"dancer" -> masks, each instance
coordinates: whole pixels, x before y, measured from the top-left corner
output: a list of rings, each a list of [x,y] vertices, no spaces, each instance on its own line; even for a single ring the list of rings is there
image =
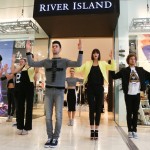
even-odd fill
[[[75,69],[76,72],[84,72],[84,84],[88,83],[87,84],[87,95],[89,106],[89,117],[91,129],[91,133],[90,137],[92,141],[93,139],[97,140],[98,138],[98,132],[100,121],[102,107],[104,103],[104,89],[103,84],[104,86],[104,79],[107,83],[108,81],[107,74],[107,70],[115,70],[115,63],[112,56],[112,51],[110,54],[111,60],[111,64],[108,64],[107,62],[99,60],[101,59],[101,55],[99,50],[98,49],[94,49],[92,52],[91,57],[91,61],[88,61],[80,67]]]
[[[79,49],[79,53],[77,61],[71,61],[67,59],[62,58],[59,56],[61,49],[61,43],[58,41],[53,41],[52,44],[52,48],[53,58],[51,59],[47,59],[40,61],[36,62],[32,60],[31,55],[31,46],[30,41],[27,41],[26,46],[27,57],[29,65],[33,67],[43,67],[45,68],[46,82],[46,89],[45,102],[46,120],[46,124],[47,130],[48,140],[45,144],[45,146],[46,148],[51,147],[56,147],[58,143],[58,140],[62,124],[62,110],[64,98],[65,81],[66,75],[66,68],[69,67],[77,67],[81,66],[82,62],[82,56],[83,52],[81,50],[81,40],[79,40],[78,49]],[[53,106],[55,106],[56,120],[54,132],[53,134],[53,127],[52,118],[53,110]]]
[[[76,78],[75,75],[75,70],[74,68],[70,68],[70,77],[66,78],[67,86],[68,84],[67,89],[68,89],[67,92],[68,90],[67,95],[68,111],[68,115],[69,119],[68,126],[73,126],[74,124],[74,120],[76,108],[76,83],[78,82],[82,83],[80,82],[83,82],[83,79]]]

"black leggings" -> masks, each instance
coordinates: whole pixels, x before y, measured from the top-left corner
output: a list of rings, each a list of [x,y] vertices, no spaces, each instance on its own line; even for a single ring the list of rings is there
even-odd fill
[[[27,130],[31,130],[32,128],[32,116],[33,104],[34,90],[34,86],[32,82],[31,84],[24,86],[22,85],[20,88],[20,90],[18,98],[18,105],[17,120],[17,128],[21,130],[23,129]],[[26,109],[26,115],[25,113],[25,107]],[[25,125],[24,122],[24,117],[25,119]],[[26,103],[26,108],[25,105],[25,101]],[[25,117],[26,116],[26,119]]]
[[[128,132],[137,132],[137,127],[138,113],[140,101],[140,94],[135,95],[131,95],[125,94],[126,112],[127,110],[127,120]]]
[[[14,115],[15,107],[15,103],[14,92],[14,88],[8,88],[7,92],[8,106],[8,114],[9,116],[13,116]]]
[[[101,114],[102,106],[104,102],[104,90],[103,86],[98,85],[96,86],[88,86],[87,89],[87,95],[89,106],[89,113],[90,125],[94,125],[94,124],[98,126],[99,126],[100,122]]]

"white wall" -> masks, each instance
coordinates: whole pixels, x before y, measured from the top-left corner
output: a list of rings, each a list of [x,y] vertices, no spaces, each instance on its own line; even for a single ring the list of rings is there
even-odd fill
[[[106,61],[109,60],[109,54],[112,49],[113,51],[113,38],[83,38],[82,41],[82,48],[84,52],[83,59],[83,63],[91,58],[91,53],[94,48],[98,48],[100,50],[101,54],[101,59]],[[70,59],[75,60],[77,59],[78,51],[78,39],[52,39],[52,43],[55,40],[57,40],[61,42],[62,48],[60,55],[61,57]],[[43,55],[46,56],[42,58],[46,58],[47,57],[48,43],[48,39],[43,39],[45,40],[35,40],[34,47],[33,46],[34,53],[35,53],[41,52],[43,57]],[[52,57],[52,53],[50,53],[50,57]],[[42,59],[41,57],[40,59]],[[50,50],[51,52],[51,49]]]

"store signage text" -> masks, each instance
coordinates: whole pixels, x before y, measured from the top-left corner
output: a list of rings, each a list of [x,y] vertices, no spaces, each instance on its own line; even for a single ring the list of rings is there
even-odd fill
[[[44,4],[40,4],[40,7],[39,12],[43,12],[56,11],[67,11],[72,10],[70,11],[81,10],[89,10],[104,9],[110,9],[113,5],[111,1],[98,1],[94,2],[72,2],[72,4],[66,3],[56,3]]]

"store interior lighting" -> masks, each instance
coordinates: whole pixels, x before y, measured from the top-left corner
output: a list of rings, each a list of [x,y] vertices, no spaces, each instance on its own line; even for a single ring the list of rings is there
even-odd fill
[[[6,22],[0,22],[0,34],[17,34],[15,33],[24,34],[28,34],[39,33],[39,29],[37,25],[30,20],[21,20],[23,21],[16,20],[18,21]]]
[[[144,18],[133,18],[129,27],[129,32],[150,32],[150,18],[148,17]],[[149,0],[147,0],[147,5],[146,3],[147,9],[147,16],[149,13]]]

